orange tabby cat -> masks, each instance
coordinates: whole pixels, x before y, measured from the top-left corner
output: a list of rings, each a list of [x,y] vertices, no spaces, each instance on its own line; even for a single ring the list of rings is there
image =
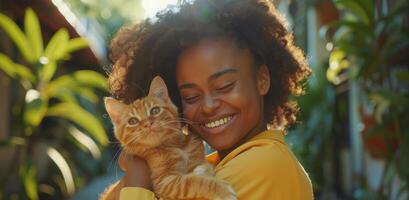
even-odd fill
[[[234,192],[231,187],[224,182],[214,178],[211,166],[205,161],[203,144],[199,138],[193,134],[185,135],[182,132],[180,123],[178,119],[178,114],[176,106],[170,100],[166,86],[163,80],[158,76],[152,80],[148,96],[137,100],[129,105],[124,104],[119,101],[112,98],[105,98],[105,105],[108,113],[114,125],[116,138],[123,144],[123,150],[129,154],[138,155],[146,160],[151,170],[151,176],[155,194],[161,198],[166,199],[193,199],[198,198],[232,200],[236,199]],[[121,182],[117,182],[105,191],[100,198],[102,200],[115,200],[119,199],[119,192],[123,186]]]

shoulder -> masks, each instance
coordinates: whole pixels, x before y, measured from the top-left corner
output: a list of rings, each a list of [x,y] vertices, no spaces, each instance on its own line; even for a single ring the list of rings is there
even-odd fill
[[[296,171],[297,160],[293,156],[290,150],[287,145],[277,141],[267,143],[254,145],[248,147],[235,156],[230,160],[220,167],[221,171],[225,171],[227,173],[235,176],[248,177],[255,179],[261,178],[262,179],[269,179],[273,177],[277,180],[277,178],[288,178],[291,173]]]
[[[232,184],[240,197],[244,197],[258,195],[259,198],[272,197],[272,195],[279,199],[299,199],[300,196],[312,196],[311,184],[307,174],[286,144],[280,141],[271,141],[264,143],[259,143],[249,146],[236,155],[222,166],[216,168],[217,177],[225,180]]]

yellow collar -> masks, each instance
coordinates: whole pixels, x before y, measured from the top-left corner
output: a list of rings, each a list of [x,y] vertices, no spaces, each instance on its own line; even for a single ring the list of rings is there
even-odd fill
[[[280,130],[266,130],[253,137],[249,140],[235,149],[227,155],[224,159],[220,161],[220,158],[217,152],[214,152],[206,156],[206,158],[211,164],[219,166],[223,165],[227,162],[232,159],[239,154],[249,148],[253,146],[258,146],[256,145],[265,143],[262,141],[271,142],[270,140],[275,140],[285,144],[284,137],[284,132]]]

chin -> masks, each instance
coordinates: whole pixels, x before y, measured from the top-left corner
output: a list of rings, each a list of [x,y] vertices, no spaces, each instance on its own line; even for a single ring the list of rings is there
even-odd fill
[[[218,142],[213,142],[215,143],[208,142],[208,143],[214,150],[221,151],[230,149],[234,146],[233,144],[222,142],[224,143]]]

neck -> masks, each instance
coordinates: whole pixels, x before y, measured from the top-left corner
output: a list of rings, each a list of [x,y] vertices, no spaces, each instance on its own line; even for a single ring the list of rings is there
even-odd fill
[[[223,150],[219,150],[218,153],[220,157],[221,160],[225,157],[232,151],[241,145],[245,143],[252,138],[258,134],[266,130],[267,130],[266,122],[265,124],[263,119],[263,123],[261,123],[249,131],[247,135],[244,137],[238,142],[233,146],[227,149]]]

